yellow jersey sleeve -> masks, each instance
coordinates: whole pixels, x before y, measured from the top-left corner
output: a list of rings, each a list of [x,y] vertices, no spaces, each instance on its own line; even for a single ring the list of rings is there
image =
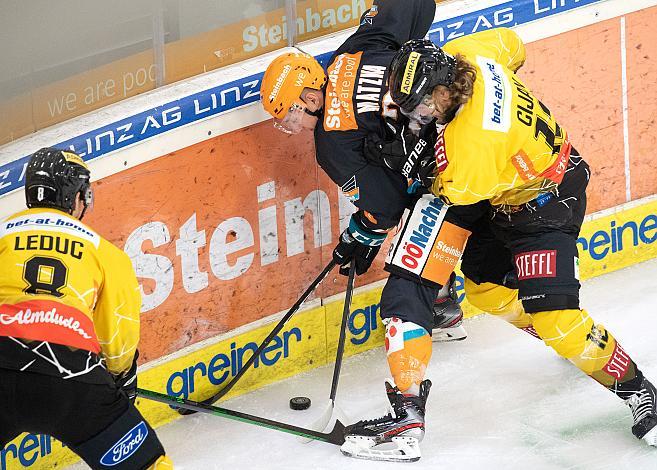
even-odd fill
[[[526,59],[526,53],[524,44],[520,37],[513,30],[506,28],[494,28],[458,38],[448,42],[442,47],[446,52],[452,55],[459,53],[466,55],[470,55],[474,52],[485,55],[491,58],[515,72],[523,65]]]
[[[518,206],[548,192],[554,192],[561,181],[568,163],[570,148],[567,132],[559,126],[549,109],[535,97],[514,72],[525,60],[525,48],[517,34],[505,27],[480,32],[453,40],[445,45],[445,51],[453,55],[460,54],[477,70],[471,98],[458,109],[453,119],[446,124],[435,149],[438,174],[432,191],[453,204],[464,205],[488,199],[493,206]]]
[[[443,171],[439,173],[432,189],[433,193],[442,196],[449,204],[460,205],[467,205],[491,198],[498,193],[504,184],[499,180],[498,176],[506,164],[504,153],[500,150],[503,146],[502,142],[480,129],[474,129],[467,120],[463,121],[458,120],[449,124],[439,133],[437,151],[443,153],[437,156],[437,160],[447,164]]]
[[[104,272],[103,283],[99,289],[97,302],[94,310],[93,317],[96,334],[101,347],[101,354],[105,358],[107,367],[112,374],[117,375],[128,370],[131,366],[140,336],[140,318],[141,296],[137,279],[129,257],[122,251],[107,241],[102,240],[98,250],[100,266]]]

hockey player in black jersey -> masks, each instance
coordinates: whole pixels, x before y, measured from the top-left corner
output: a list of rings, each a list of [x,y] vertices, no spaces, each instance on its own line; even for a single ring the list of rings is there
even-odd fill
[[[403,119],[389,100],[387,68],[394,54],[405,41],[425,36],[434,17],[435,5],[434,0],[378,0],[362,18],[359,28],[339,47],[330,60],[326,74],[314,57],[301,52],[283,54],[272,62],[265,73],[261,90],[263,106],[274,118],[274,126],[289,134],[314,129],[317,162],[357,208],[334,250],[333,256],[344,272],[351,259],[355,259],[358,275],[367,271],[390,230],[397,226],[405,210],[409,211],[402,234],[416,235],[413,242],[395,244],[399,248],[386,261],[386,268],[391,274],[383,290],[380,311],[386,330],[386,352],[394,382],[386,387],[395,415],[352,425],[342,452],[357,457],[390,460],[417,460],[420,456],[418,442],[423,438],[425,405],[430,386],[424,375],[432,350],[431,334],[442,339],[462,339],[466,335],[461,325],[462,313],[455,302],[453,270],[469,233],[467,224],[452,225],[447,209],[438,198],[418,196],[409,185],[409,179],[376,162],[368,161],[363,152],[365,136],[374,133],[384,138],[397,127],[388,125],[387,120]],[[377,444],[395,442],[392,450],[381,450]],[[437,247],[447,247],[448,252],[431,257]]]

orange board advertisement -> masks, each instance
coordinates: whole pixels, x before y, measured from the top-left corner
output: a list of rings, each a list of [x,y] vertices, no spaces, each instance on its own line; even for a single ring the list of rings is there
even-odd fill
[[[270,121],[209,140],[103,179],[95,184],[96,204],[88,223],[125,250],[133,260],[143,291],[141,353],[145,362],[280,311],[287,310],[329,261],[333,247],[340,232],[340,219],[347,220],[352,206],[338,201],[338,189],[314,162],[312,135],[287,136],[274,129]],[[344,290],[345,279],[334,271],[313,295],[323,297]],[[361,285],[384,277],[380,260],[370,274],[358,280]]]

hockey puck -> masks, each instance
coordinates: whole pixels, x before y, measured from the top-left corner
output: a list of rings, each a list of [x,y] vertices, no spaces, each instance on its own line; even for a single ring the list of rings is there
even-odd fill
[[[308,409],[311,405],[311,400],[307,397],[294,397],[290,399],[289,405],[291,409],[296,410],[304,410]]]

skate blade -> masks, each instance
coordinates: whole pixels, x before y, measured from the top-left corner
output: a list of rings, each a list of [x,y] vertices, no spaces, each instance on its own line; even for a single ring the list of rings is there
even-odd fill
[[[341,452],[345,455],[354,458],[379,461],[398,462],[414,462],[419,460],[421,456],[418,439],[413,437],[406,437],[402,436],[394,437],[388,442],[378,443],[375,437],[350,435],[345,437],[345,442],[341,447]]]
[[[657,447],[657,426],[655,426],[647,433],[642,438],[648,445]]]
[[[458,326],[450,328],[436,328],[432,330],[432,342],[442,342],[459,341],[463,340],[467,338],[467,332],[462,325],[458,325]]]

